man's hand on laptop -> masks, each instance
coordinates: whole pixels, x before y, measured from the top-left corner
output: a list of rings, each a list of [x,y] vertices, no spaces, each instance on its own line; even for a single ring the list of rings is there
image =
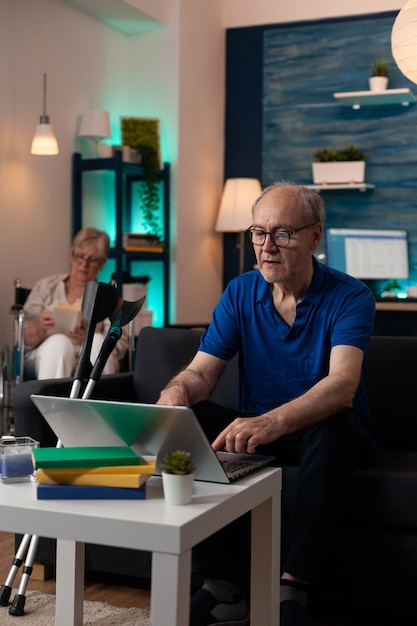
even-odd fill
[[[221,432],[212,444],[213,449],[216,451],[223,449],[228,452],[249,453],[255,453],[257,446],[267,444],[279,438],[283,433],[278,418],[272,416],[270,412],[254,417],[245,417],[237,418]]]

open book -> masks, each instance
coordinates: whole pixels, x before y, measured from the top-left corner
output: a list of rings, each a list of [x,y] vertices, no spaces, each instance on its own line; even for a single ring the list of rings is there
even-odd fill
[[[53,332],[56,333],[62,333],[67,334],[75,328],[81,325],[82,315],[80,306],[65,304],[58,304],[52,309],[52,314],[55,325]]]

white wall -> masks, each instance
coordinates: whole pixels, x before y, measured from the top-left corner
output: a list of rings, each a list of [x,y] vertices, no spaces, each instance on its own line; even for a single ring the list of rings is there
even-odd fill
[[[120,93],[126,92],[127,77],[119,68],[125,66],[127,55],[123,41],[123,36],[84,16],[56,0],[49,3],[47,27],[42,2],[38,0],[1,0],[0,37],[3,45],[0,57],[0,77],[2,88],[0,103],[0,285],[2,297],[0,307],[0,346],[6,341],[11,331],[11,318],[8,312],[13,299],[13,278],[19,276],[28,287],[46,273],[67,271],[71,226],[71,155],[75,148],[78,117],[82,111],[96,106],[111,109],[111,97],[107,102],[103,95],[110,86]],[[42,109],[42,75],[45,70],[45,55],[47,59],[48,85],[48,98],[47,109],[59,140],[60,154],[55,157],[42,157],[30,155],[31,140]]]
[[[222,184],[223,159],[224,35],[221,10],[222,0],[207,3],[203,0],[173,0],[169,26],[130,38],[110,29],[59,0],[49,0],[47,13],[48,33],[47,41],[48,101],[47,109],[59,141],[60,153],[57,157],[30,156],[31,139],[42,108],[42,93],[44,13],[42,0],[0,0],[1,10],[0,35],[5,53],[0,56],[0,79],[3,86],[0,102],[0,201],[0,284],[2,296],[0,303],[0,344],[10,343],[12,322],[9,311],[13,298],[13,280],[18,275],[28,287],[45,274],[67,270],[71,227],[71,154],[85,146],[77,136],[79,117],[84,110],[97,107],[109,110],[113,132],[118,133],[119,115],[155,116],[161,118],[161,131],[166,152],[162,158],[172,163],[172,223],[175,235],[178,205],[182,214],[190,212],[190,219],[181,217],[182,226],[178,230],[179,246],[173,245],[172,262],[173,286],[177,293],[172,312],[172,321],[207,320],[221,291],[221,240],[211,232]],[[177,163],[180,150],[184,161],[182,171],[183,180],[179,181]],[[186,267],[177,271],[178,248]],[[213,39],[216,45],[214,54],[206,55]],[[194,23],[198,23],[203,35],[196,33]],[[205,276],[205,286],[200,280],[201,273]],[[180,105],[190,112],[180,111]]]
[[[272,23],[291,22],[295,21],[368,14],[379,12],[400,10],[406,4],[406,0],[402,1],[396,0],[350,0],[350,2],[335,2],[335,0],[317,0],[313,2],[306,0],[298,2],[276,2],[276,0],[259,0],[255,2],[251,0],[224,0],[224,24],[226,28],[239,27]]]
[[[212,309],[222,291],[222,237],[214,229],[223,183],[225,50],[225,35],[222,23],[222,0],[182,0],[181,5],[179,98],[178,136],[179,140],[177,188],[178,213],[177,218],[177,248],[176,252],[177,284],[176,321],[181,322],[197,323],[210,321]]]
[[[48,111],[60,143],[60,154],[56,157],[30,156],[31,139],[42,108],[41,91],[44,66],[44,13],[42,0],[0,0],[2,53],[0,57],[0,78],[2,89],[0,101],[0,309],[0,347],[11,339],[10,305],[13,300],[13,279],[18,275],[28,287],[47,273],[67,270],[71,227],[71,154],[81,146],[76,136],[79,115],[88,108],[103,108],[109,111],[113,128],[117,132],[120,114],[160,117],[167,154],[162,157],[172,163],[172,223],[177,234],[177,242],[172,251],[172,270],[175,295],[171,320],[180,323],[207,321],[221,290],[221,236],[212,232],[222,187],[224,98],[224,26],[230,27],[320,18],[346,14],[360,14],[400,9],[404,3],[385,0],[353,0],[343,7],[331,0],[279,3],[269,0],[170,0],[170,12],[166,12],[168,0],[164,1],[164,14],[169,16],[168,26],[149,33],[128,37],[107,27],[59,0],[49,0],[47,37]],[[136,0],[143,9],[147,2]]]
[[[131,107],[136,101],[140,107],[142,90],[147,89],[146,108],[140,108],[143,115],[160,117],[163,142],[168,148],[163,157],[172,164],[171,225],[173,244],[171,252],[173,297],[170,320],[180,323],[206,322],[210,319],[211,311],[221,292],[222,278],[222,260],[221,237],[213,232],[214,224],[223,181],[223,129],[225,57],[225,37],[222,22],[222,0],[179,0],[175,5],[167,31],[157,31],[136,38],[130,42],[130,75],[136,74],[140,79],[131,83],[129,97]]]

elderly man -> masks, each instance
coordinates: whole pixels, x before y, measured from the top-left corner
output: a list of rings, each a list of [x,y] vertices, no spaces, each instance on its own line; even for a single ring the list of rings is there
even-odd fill
[[[161,394],[159,403],[194,406],[206,431],[213,439],[213,449],[252,453],[256,451],[276,455],[278,464],[299,464],[289,526],[289,542],[281,579],[281,626],[303,626],[310,623],[305,610],[309,583],[313,581],[329,543],[332,531],[344,513],[350,493],[354,471],[360,464],[372,462],[376,451],[375,430],[369,413],[364,384],[367,345],[373,328],[375,306],[373,294],[359,280],[320,264],[313,255],[322,237],[325,212],[321,196],[313,191],[290,183],[277,183],[265,189],[253,205],[253,224],[247,231],[254,247],[258,269],[244,274],[230,282],[214,310],[212,322],[203,337],[198,351],[191,363],[168,384]],[[220,533],[196,550],[201,572],[207,576],[203,586],[191,600],[191,626],[207,626],[213,624],[248,624],[248,612],[243,595],[237,585],[239,571],[233,571],[232,563],[241,571],[243,546],[236,526],[231,533]],[[205,403],[225,365],[238,351],[240,360],[239,409],[236,417],[220,407],[207,407]]]

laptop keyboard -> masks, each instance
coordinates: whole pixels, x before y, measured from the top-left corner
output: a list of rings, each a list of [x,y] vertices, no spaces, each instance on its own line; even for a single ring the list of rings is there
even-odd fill
[[[221,460],[221,464],[223,468],[226,473],[232,473],[239,470],[246,468],[252,465],[251,463],[238,461],[233,461]]]
[[[229,480],[235,480],[261,468],[266,464],[271,463],[275,457],[262,455],[238,453],[229,453],[222,451],[217,452],[217,457],[221,464],[222,468]]]

